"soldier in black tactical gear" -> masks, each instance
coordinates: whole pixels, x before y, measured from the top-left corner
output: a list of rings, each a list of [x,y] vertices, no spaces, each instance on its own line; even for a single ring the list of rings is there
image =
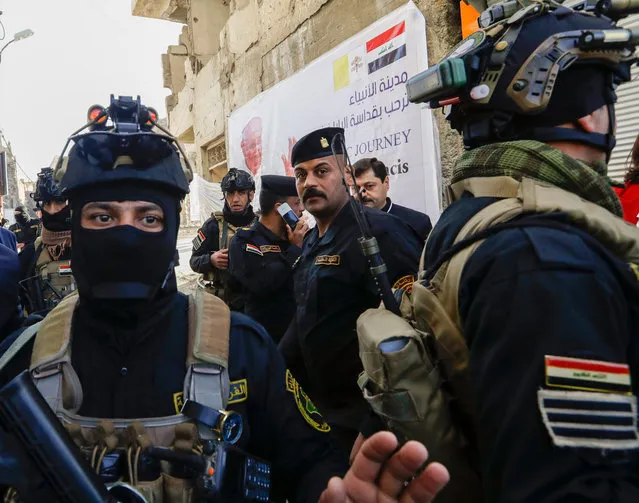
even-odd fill
[[[224,197],[224,207],[222,212],[217,212],[207,220],[199,230],[197,235],[193,241],[193,248],[190,264],[192,270],[204,274],[198,284],[224,300],[233,310],[243,312],[245,304],[245,297],[242,284],[228,274],[228,251],[230,242],[239,228],[248,228],[258,220],[251,205],[254,196],[255,186],[254,180],[248,172],[232,168],[222,180],[221,187]]]
[[[381,310],[368,312],[359,319],[359,343],[365,371],[360,383],[370,403],[398,435],[424,442],[434,458],[450,466],[452,482],[440,498],[443,503],[494,502],[639,502],[637,405],[639,366],[639,231],[622,220],[621,206],[608,181],[606,163],[615,144],[615,89],[631,79],[631,65],[636,64],[639,33],[616,22],[639,10],[637,0],[534,0],[493,3],[479,18],[480,29],[458,45],[445,59],[407,82],[409,99],[443,109],[452,127],[462,133],[466,151],[456,160],[447,192],[449,204],[430,235],[423,254],[423,269],[402,302],[402,318]]]
[[[30,195],[36,203],[36,208],[42,212],[42,225],[41,234],[36,240],[32,250],[25,249],[22,254],[23,258],[29,253],[27,274],[21,283],[21,292],[28,314],[45,314],[76,289],[71,268],[71,211],[58,185],[54,180],[52,168],[46,167],[38,175],[35,192]]]
[[[34,243],[37,236],[39,224],[40,222],[36,219],[30,218],[28,212],[24,206],[20,205],[15,208],[14,213],[16,223],[10,226],[8,229],[15,233],[19,249],[23,248],[27,245]]]

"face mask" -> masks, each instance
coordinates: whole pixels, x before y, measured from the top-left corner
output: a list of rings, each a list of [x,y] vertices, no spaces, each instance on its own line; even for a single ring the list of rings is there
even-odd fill
[[[56,232],[66,231],[71,229],[71,210],[69,206],[67,206],[59,212],[52,214],[48,213],[45,209],[42,210],[42,222],[44,227],[49,231]]]
[[[74,275],[77,281],[80,295],[98,298],[112,299],[117,298],[153,298],[157,292],[164,284],[174,255],[176,240],[171,238],[166,230],[159,233],[149,233],[130,226],[121,226],[104,230],[89,230],[81,228],[73,230],[72,262]]]
[[[25,224],[28,223],[28,219],[24,213],[16,213],[15,216],[16,221],[21,224]]]
[[[103,189],[94,189],[80,200],[72,200],[72,242],[72,267],[81,297],[101,299],[153,299],[173,274],[173,260],[177,243],[178,215],[176,198],[161,191],[148,188],[139,188],[124,185]],[[92,230],[81,227],[81,208],[88,201],[125,201],[137,200],[153,202],[164,209],[164,229],[160,232],[146,232],[131,226],[120,226],[102,230]]]

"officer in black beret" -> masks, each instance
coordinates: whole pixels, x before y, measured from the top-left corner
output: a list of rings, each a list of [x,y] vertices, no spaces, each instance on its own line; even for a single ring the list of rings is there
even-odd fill
[[[229,272],[242,286],[245,292],[245,313],[264,326],[273,339],[277,342],[282,338],[295,313],[296,306],[293,291],[293,266],[300,256],[303,239],[309,228],[305,220],[300,220],[291,228],[277,210],[287,203],[297,219],[302,216],[303,207],[297,192],[294,178],[285,176],[263,175],[261,179],[260,206],[262,214],[259,220],[248,229],[239,229],[229,247]]]
[[[349,200],[350,196],[342,172],[331,151],[331,143],[336,134],[343,134],[342,128],[325,128],[310,133],[298,141],[291,152],[298,193],[306,210],[316,218],[317,225],[305,238],[300,259],[295,268],[295,296],[297,303],[296,315],[280,346],[288,366],[303,384],[324,415],[342,448],[349,453],[359,431],[367,426],[363,424],[369,410],[356,383],[362,367],[359,357],[355,321],[364,310],[380,305],[379,294],[357,240],[361,233]],[[388,269],[390,283],[396,287],[412,282],[420,257],[422,242],[413,230],[396,217],[371,208],[364,208],[372,233],[376,237]],[[343,159],[343,153],[338,146],[337,155]]]

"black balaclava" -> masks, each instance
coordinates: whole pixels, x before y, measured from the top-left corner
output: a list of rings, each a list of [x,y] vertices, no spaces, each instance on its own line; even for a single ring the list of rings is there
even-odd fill
[[[179,198],[161,189],[147,185],[141,188],[130,182],[118,182],[84,188],[74,194],[71,202],[73,229],[72,266],[80,297],[80,304],[74,319],[74,332],[91,334],[95,337],[107,340],[124,355],[134,345],[151,336],[160,336],[161,332],[168,329],[168,323],[177,289],[173,266],[179,221]],[[130,226],[121,226],[103,230],[88,230],[81,227],[81,209],[87,202],[114,201],[132,201],[136,200],[154,202],[164,210],[164,230],[158,233],[145,232]]]
[[[19,206],[15,208],[15,216],[17,223],[22,224],[20,225],[25,225],[29,222],[29,218],[24,209],[22,206]]]
[[[54,232],[61,232],[71,230],[71,209],[68,205],[63,209],[56,213],[52,214],[48,212],[42,207],[42,225],[48,230]]]
[[[225,197],[223,212],[224,220],[237,227],[241,227],[249,225],[255,220],[255,214],[253,210],[252,205],[250,201],[242,212],[233,212],[226,201]]]
[[[174,275],[173,268],[179,222],[179,197],[154,186],[139,187],[137,183],[119,182],[92,186],[83,189],[73,196],[71,203],[72,213],[72,266],[81,299],[127,300],[153,300],[161,290],[175,283],[168,280]],[[104,230],[90,230],[81,227],[81,210],[85,203],[107,201],[137,201],[157,203],[164,211],[164,230],[156,233],[146,232],[130,226],[120,226]]]

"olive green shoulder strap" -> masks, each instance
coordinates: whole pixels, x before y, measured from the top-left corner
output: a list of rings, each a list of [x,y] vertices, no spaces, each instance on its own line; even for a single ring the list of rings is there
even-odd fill
[[[71,332],[73,316],[79,297],[76,293],[65,297],[47,316],[41,323],[34,344],[31,359],[30,370],[36,386],[51,407],[54,411],[65,410],[75,413],[81,406],[83,397],[79,379],[71,365]]]
[[[229,346],[231,323],[231,311],[221,299],[203,290],[199,290],[193,295],[189,296],[188,329],[187,373],[184,386],[184,398],[218,410],[224,410],[228,402],[230,384],[228,370]],[[200,434],[205,438],[212,438],[210,428],[200,426]]]

